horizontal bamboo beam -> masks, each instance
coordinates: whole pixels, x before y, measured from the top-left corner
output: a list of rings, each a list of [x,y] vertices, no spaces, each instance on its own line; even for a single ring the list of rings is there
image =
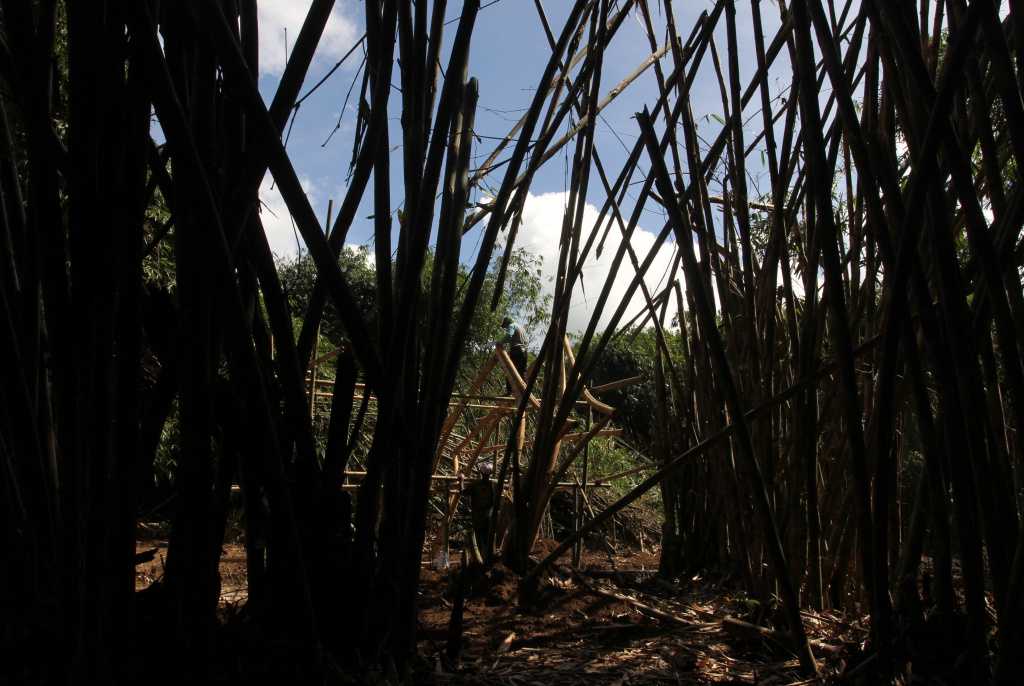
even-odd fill
[[[599,394],[615,390],[642,382],[644,378],[641,374],[633,377],[622,379],[597,386],[593,386],[589,389],[592,394]]]
[[[588,482],[584,484],[578,484],[574,482],[559,482],[556,486],[562,488],[581,488],[585,489],[598,488],[608,488],[612,485],[607,483]],[[434,481],[446,482],[450,483],[455,482],[465,482],[477,480],[459,475],[455,475],[435,474],[430,478]],[[361,478],[365,477],[366,471],[345,471],[345,477]],[[235,491],[239,489],[236,484],[231,490]],[[357,486],[354,483],[349,485]]]
[[[613,428],[611,429],[602,429],[596,432],[579,432],[566,434],[560,439],[563,441],[572,441],[584,438],[609,437],[622,435],[624,429],[620,428]]]
[[[749,208],[769,212],[773,212],[775,208],[773,205],[754,201],[749,201],[746,203]],[[724,198],[720,196],[709,195],[707,200],[711,203],[724,206],[730,206],[734,203],[728,198]]]

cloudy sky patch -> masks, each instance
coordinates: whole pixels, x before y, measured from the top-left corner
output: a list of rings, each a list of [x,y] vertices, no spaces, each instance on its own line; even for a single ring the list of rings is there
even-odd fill
[[[260,75],[281,75],[286,63],[286,46],[288,54],[292,50],[311,3],[304,0],[287,0],[289,1],[263,2],[258,3]],[[346,2],[335,4],[315,54],[315,60],[325,62],[337,61],[359,40],[361,33],[353,16],[358,6],[351,3]]]
[[[621,231],[614,224],[605,242],[601,256],[597,259],[592,252],[584,266],[581,281],[574,290],[570,308],[568,327],[573,332],[583,332],[593,315],[602,289],[611,275],[612,284],[608,302],[598,323],[603,327],[609,322],[617,305],[625,296],[636,274],[627,254],[612,277],[611,268],[622,242]],[[517,235],[516,247],[543,258],[542,275],[544,294],[552,294],[558,264],[559,240],[567,196],[566,192],[550,192],[537,195],[529,194],[524,206],[522,222]],[[673,243],[667,242],[661,246],[644,280],[653,296],[664,287],[673,253]],[[638,226],[630,242],[639,262],[643,262],[656,240],[656,234]],[[583,240],[588,236],[598,219],[599,209],[588,202],[583,213]],[[621,324],[645,307],[645,300],[641,290],[637,288],[628,305]],[[677,312],[673,298],[667,311],[666,322],[671,322]]]

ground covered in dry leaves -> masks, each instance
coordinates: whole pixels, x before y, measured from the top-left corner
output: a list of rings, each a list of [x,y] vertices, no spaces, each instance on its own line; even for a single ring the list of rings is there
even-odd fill
[[[813,683],[801,679],[795,656],[779,641],[723,627],[722,620],[729,617],[769,624],[774,611],[713,580],[694,577],[672,583],[656,577],[657,556],[651,553],[629,552],[612,557],[587,554],[579,573],[559,564],[544,582],[538,607],[527,611],[517,608],[517,579],[507,569],[496,567],[465,602],[462,651],[456,664],[447,658],[446,647],[452,603],[452,574],[425,570],[421,592],[421,653],[434,673],[422,676],[425,683],[527,686],[659,684],[754,684],[773,685]],[[868,633],[862,623],[835,614],[804,614],[826,680],[844,670],[850,657],[859,654]]]
[[[732,630],[721,621],[731,617],[770,627],[775,609],[758,603],[722,581],[698,576],[669,582],[657,576],[657,551],[624,550],[616,554],[585,552],[580,570],[571,570],[567,556],[543,580],[538,603],[528,610],[518,607],[518,578],[499,564],[466,596],[461,647],[456,661],[446,656],[456,568],[438,572],[425,566],[420,591],[419,671],[416,680],[425,684],[540,686],[674,684],[756,684],[780,686],[813,683],[801,679],[795,658],[782,641]],[[829,613],[804,613],[810,637],[830,650],[815,649],[826,680],[842,671],[860,652],[867,635],[864,622]],[[236,543],[225,544],[221,560],[222,605],[228,612],[245,602],[245,547]],[[138,544],[137,552],[149,558],[136,566],[136,586],[141,590],[162,576],[167,542],[155,536]],[[554,542],[541,541],[536,553],[543,554]]]

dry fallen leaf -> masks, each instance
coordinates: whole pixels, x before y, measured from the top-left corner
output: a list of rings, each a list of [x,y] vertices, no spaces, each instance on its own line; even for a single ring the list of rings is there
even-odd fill
[[[497,654],[502,654],[508,652],[511,648],[513,642],[516,637],[516,633],[513,631],[508,634],[503,640],[497,649]]]

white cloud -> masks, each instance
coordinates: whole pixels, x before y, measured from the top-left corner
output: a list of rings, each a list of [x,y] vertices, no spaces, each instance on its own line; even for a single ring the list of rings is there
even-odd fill
[[[282,196],[269,171],[265,176],[259,189],[260,215],[271,251],[277,258],[291,258],[302,252],[307,252],[306,245],[297,227],[294,223]],[[300,175],[300,183],[312,206],[316,207],[320,192],[316,184],[307,177]],[[344,249],[351,252],[365,251],[365,259],[371,266],[375,264],[375,256],[372,250],[365,250],[364,246],[346,242]]]
[[[264,177],[259,190],[261,218],[271,250],[277,257],[292,256],[305,247],[300,234],[296,240],[298,232],[278,187],[273,182],[272,177],[269,172]],[[300,175],[300,182],[311,203],[315,208],[316,188],[309,178]]]
[[[283,72],[285,65],[285,34],[287,31],[287,49],[291,52],[311,4],[310,0],[263,0],[258,4],[260,73],[264,75],[277,75]],[[355,20],[344,11],[340,5],[336,5],[330,16],[316,51],[316,59],[335,61],[341,58],[361,36]]]
[[[564,191],[537,195],[529,194],[524,206],[522,222],[517,235],[516,247],[543,258],[542,277],[545,295],[553,293],[559,250],[559,239],[567,195]],[[583,268],[582,281],[574,290],[568,321],[568,331],[582,332],[590,321],[600,294],[609,276],[613,260],[622,242],[622,236],[617,226],[613,226],[605,242],[601,256],[595,259],[593,249]],[[606,326],[635,276],[627,253],[614,277],[608,300],[600,320],[600,327]],[[672,257],[672,243],[665,242],[658,252],[645,278],[651,294],[655,295],[667,282],[666,274]],[[631,243],[639,262],[643,262],[656,239],[656,235],[638,226],[632,237]],[[645,307],[645,300],[641,290],[637,288],[629,303],[620,325]],[[583,236],[588,235],[598,218],[598,209],[587,203],[583,217]],[[675,298],[669,301],[666,323],[671,322],[676,313]]]

